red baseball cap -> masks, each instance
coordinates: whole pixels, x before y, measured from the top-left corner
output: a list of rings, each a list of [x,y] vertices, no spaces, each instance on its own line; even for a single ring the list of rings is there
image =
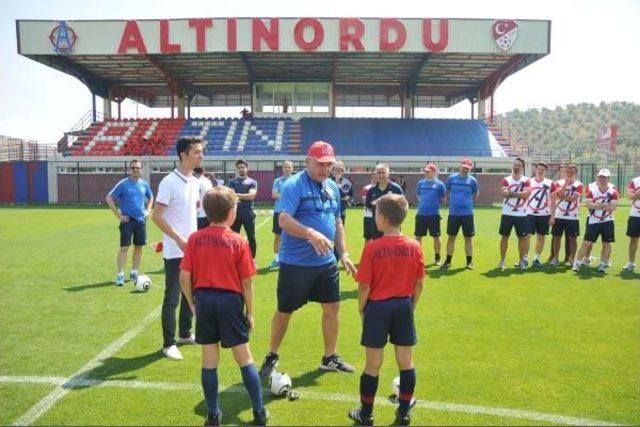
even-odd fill
[[[438,171],[438,169],[436,165],[432,163],[428,163],[423,169],[423,171],[427,171],[436,172]]]
[[[460,166],[464,168],[471,169],[473,168],[473,162],[469,159],[463,159],[460,164]]]
[[[313,158],[319,162],[323,163],[326,162],[335,162],[335,154],[334,149],[331,144],[323,141],[315,141],[309,148],[308,152],[308,156]]]

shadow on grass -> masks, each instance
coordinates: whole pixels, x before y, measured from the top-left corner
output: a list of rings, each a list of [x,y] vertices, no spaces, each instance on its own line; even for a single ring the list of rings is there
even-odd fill
[[[128,358],[111,357],[103,360],[102,364],[85,373],[80,375],[84,379],[99,381],[110,380],[132,381],[138,379],[137,375],[133,375],[132,373],[148,366],[163,358],[161,351],[154,351],[154,352],[139,356]],[[72,387],[78,389],[91,387],[93,385],[85,384],[76,384]],[[73,378],[68,382],[73,384]]]
[[[242,381],[228,387],[218,394],[218,405],[222,413],[221,424],[226,425],[230,424],[237,425],[251,425],[253,418],[251,401]],[[268,384],[262,383],[263,401],[266,407],[270,401],[283,399],[283,397],[275,397],[268,391]],[[208,408],[205,400],[201,400],[194,408],[194,413],[204,418],[207,416]],[[242,420],[239,416],[244,410],[249,410],[248,419]]]
[[[488,278],[492,278],[507,277],[514,275],[522,275],[528,272],[527,271],[518,269],[514,267],[515,268],[506,268],[505,270],[501,270],[497,268],[495,268],[480,274]]]
[[[111,286],[115,287],[115,282],[113,281],[107,281],[105,282],[97,283],[74,286],[62,288],[66,291],[69,292],[79,292],[87,290]]]
[[[299,387],[305,387],[313,385],[317,385],[317,379],[329,372],[318,368],[314,370],[307,372],[299,376],[292,378],[292,383],[294,386],[294,388]]]
[[[636,273],[635,271],[622,271],[617,274],[614,276],[618,277],[623,280],[640,280],[640,273]],[[640,284],[640,282],[637,283]]]
[[[436,279],[437,279],[444,276],[444,277],[451,276],[455,275],[467,270],[464,266],[459,268],[445,270],[441,269],[429,270],[427,272],[429,276],[429,278]]]

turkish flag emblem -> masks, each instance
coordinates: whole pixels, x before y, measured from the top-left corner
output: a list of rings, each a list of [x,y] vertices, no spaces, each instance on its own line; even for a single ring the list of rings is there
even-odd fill
[[[493,37],[498,47],[503,51],[507,51],[514,45],[518,35],[518,27],[517,23],[513,20],[499,20],[494,22],[492,29]]]

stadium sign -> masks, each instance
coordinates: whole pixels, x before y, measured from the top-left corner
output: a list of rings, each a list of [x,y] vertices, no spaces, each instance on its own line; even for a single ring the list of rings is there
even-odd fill
[[[307,18],[209,18],[109,21],[17,21],[18,49],[22,55],[72,54],[79,55],[126,55],[237,52],[375,52],[501,54],[545,54],[549,52],[550,22],[533,20],[450,19],[346,18]]]

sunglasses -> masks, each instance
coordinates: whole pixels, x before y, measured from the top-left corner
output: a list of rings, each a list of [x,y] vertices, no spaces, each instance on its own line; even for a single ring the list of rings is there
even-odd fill
[[[130,167],[130,169],[134,170],[138,170],[142,168],[140,167]]]

